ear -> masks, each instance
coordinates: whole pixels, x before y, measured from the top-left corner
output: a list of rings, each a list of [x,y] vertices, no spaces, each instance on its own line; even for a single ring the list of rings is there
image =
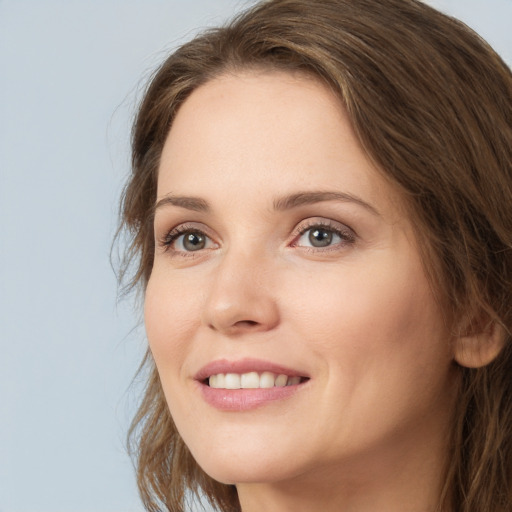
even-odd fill
[[[502,326],[494,321],[490,321],[482,328],[476,329],[472,329],[471,333],[465,334],[461,334],[455,339],[454,354],[454,359],[459,365],[470,368],[479,368],[485,366],[493,361],[499,354],[503,348],[505,343],[505,332]]]

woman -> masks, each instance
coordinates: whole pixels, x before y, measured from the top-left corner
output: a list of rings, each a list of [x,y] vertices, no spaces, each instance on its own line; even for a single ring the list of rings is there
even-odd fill
[[[183,510],[191,492],[202,492],[219,510],[432,511],[511,511],[511,361],[510,330],[512,323],[512,75],[500,58],[466,26],[415,0],[272,0],[260,3],[223,28],[200,35],[170,56],[153,77],[139,110],[133,130],[133,171],[123,199],[123,223],[133,236],[127,260],[139,262],[131,284],[144,289],[150,382],[131,431],[141,494],[148,510]]]

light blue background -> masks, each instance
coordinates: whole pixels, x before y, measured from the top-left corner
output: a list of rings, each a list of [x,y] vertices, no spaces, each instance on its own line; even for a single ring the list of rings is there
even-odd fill
[[[126,302],[116,305],[116,281],[109,262],[110,244],[116,228],[117,201],[129,163],[129,126],[144,77],[162,60],[167,50],[192,36],[196,29],[217,23],[250,2],[231,0],[32,0],[0,0],[0,512],[141,512],[132,467],[124,449],[124,436],[137,400],[138,384],[129,387],[145,344],[138,313]],[[512,60],[512,0],[439,0],[431,3],[465,20],[493,44],[509,64]]]

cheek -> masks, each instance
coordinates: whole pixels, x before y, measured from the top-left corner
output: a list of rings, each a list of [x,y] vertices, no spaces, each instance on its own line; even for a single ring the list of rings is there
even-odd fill
[[[323,391],[317,404],[322,414],[311,420],[311,429],[321,431],[323,439],[330,439],[333,453],[349,439],[353,449],[377,445],[386,436],[403,431],[404,426],[414,424],[420,429],[425,417],[432,417],[452,406],[447,391],[452,384],[451,377],[452,358],[449,337],[440,313],[421,270],[403,263],[393,272],[367,266],[360,273],[355,268],[332,275],[330,282],[312,278],[301,294],[303,302],[296,301],[295,314],[290,313],[290,322],[295,324],[295,338],[304,342],[303,351],[323,369],[318,376]]]
[[[190,341],[198,321],[198,294],[192,294],[180,293],[179,283],[168,278],[156,269],[149,280],[145,295],[144,312],[145,326],[149,345],[163,381],[176,373],[176,369],[181,367],[190,346]]]
[[[353,267],[335,269],[324,276],[315,276],[305,279],[303,274],[299,279],[290,275],[288,284],[282,282],[282,288],[286,290],[289,296],[282,301],[285,312],[288,305],[293,305],[289,312],[290,320],[301,322],[321,334],[319,338],[336,344],[340,340],[349,340],[347,333],[351,333],[350,339],[357,333],[372,333],[369,342],[377,337],[386,338],[390,342],[402,339],[405,333],[432,323],[438,323],[438,312],[434,305],[426,283],[412,272],[399,275],[366,267],[363,272]]]
[[[180,285],[175,279],[171,279],[167,274],[156,269],[149,280],[145,295],[144,314],[146,332],[149,345],[159,376],[166,401],[176,424],[180,425],[184,422],[196,423],[200,419],[183,389],[183,384],[186,380],[186,363],[193,346],[193,341],[198,323],[198,294],[180,293]]]
[[[440,374],[450,366],[452,357],[448,333],[441,313],[433,297],[420,263],[411,258],[399,258],[393,255],[388,261],[380,259],[376,265],[369,264],[334,269],[326,279],[312,278],[306,280],[300,293],[301,301],[295,300],[296,310],[290,313],[290,323],[296,322],[299,332],[297,338],[306,340],[312,350],[328,361],[330,375],[343,381],[344,389],[380,381],[394,386],[400,378],[404,382],[431,378],[435,368],[439,369]],[[298,287],[297,283],[289,288]]]

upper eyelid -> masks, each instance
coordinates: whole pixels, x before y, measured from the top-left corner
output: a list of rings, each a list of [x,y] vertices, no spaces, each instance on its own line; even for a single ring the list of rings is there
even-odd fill
[[[333,219],[328,217],[314,216],[303,219],[295,224],[287,238],[293,240],[300,235],[317,226],[353,235],[354,239],[358,236],[354,229],[345,223]],[[185,233],[195,231],[201,233],[207,237],[215,244],[219,244],[218,239],[214,232],[208,225],[203,222],[193,221],[187,221],[175,224],[172,228],[163,230],[159,236],[155,229],[156,240],[161,246],[170,245],[164,241],[174,234],[174,239]]]
[[[356,236],[356,233],[354,229],[346,224],[333,219],[318,217],[310,217],[312,218],[305,219],[297,224],[293,231],[295,235],[301,234],[314,227],[320,226],[321,227],[334,229],[335,230],[351,232]]]
[[[155,231],[155,239],[159,246],[169,248],[172,242],[176,241],[181,236],[190,232],[197,232],[202,234],[208,238],[214,243],[217,243],[207,227],[203,223],[189,222],[183,222],[185,223],[180,223],[169,229],[163,231],[163,233],[159,236]]]
[[[161,233],[161,235],[166,236],[172,233],[181,233],[189,231],[195,231],[203,233],[208,236],[211,236],[211,229],[205,224],[201,222],[193,221],[187,221],[174,224],[169,228],[168,226],[158,229],[155,225],[155,234]]]

